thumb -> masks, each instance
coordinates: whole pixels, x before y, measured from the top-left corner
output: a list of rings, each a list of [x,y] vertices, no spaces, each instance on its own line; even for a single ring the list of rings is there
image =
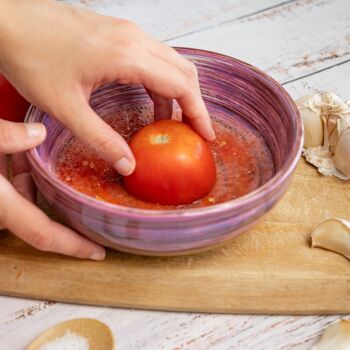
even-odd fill
[[[10,154],[19,152],[27,150],[34,147],[38,145],[44,141],[46,137],[46,129],[44,125],[40,123],[19,123],[11,122],[0,119],[0,153],[6,154]]]
[[[111,165],[122,175],[129,175],[134,171],[135,165],[135,159],[125,139],[120,135],[110,126],[101,119],[89,105],[87,101],[76,97],[73,104],[66,103],[63,112],[54,114],[57,119],[73,132],[77,138],[87,146],[91,148],[94,152]]]

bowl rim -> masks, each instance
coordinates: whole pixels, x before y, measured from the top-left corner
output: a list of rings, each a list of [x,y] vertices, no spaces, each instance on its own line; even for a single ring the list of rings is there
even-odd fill
[[[295,143],[290,152],[287,159],[281,167],[266,183],[254,190],[240,197],[225,202],[198,208],[174,209],[163,210],[128,207],[99,200],[76,190],[46,171],[38,154],[36,147],[26,152],[27,157],[32,167],[48,182],[57,190],[63,193],[72,200],[81,204],[86,205],[98,211],[106,211],[112,214],[116,214],[126,216],[132,216],[134,220],[136,216],[146,219],[152,219],[159,216],[173,218],[180,217],[194,217],[211,215],[241,208],[245,206],[249,206],[266,198],[288,178],[294,170],[299,160],[303,145],[304,131],[302,121],[297,106],[291,97],[282,85],[263,71],[252,65],[236,58],[224,54],[202,49],[182,47],[172,47],[181,53],[189,54],[202,53],[207,53],[210,58],[217,58],[235,62],[251,70],[266,79],[265,83],[269,83],[277,88],[277,90],[287,101],[290,105],[291,111],[295,118],[297,127]],[[32,122],[30,113],[34,109],[40,109],[32,104],[27,112],[24,123]]]

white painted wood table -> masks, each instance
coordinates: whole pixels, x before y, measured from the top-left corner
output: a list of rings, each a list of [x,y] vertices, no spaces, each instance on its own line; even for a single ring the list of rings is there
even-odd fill
[[[332,90],[344,98],[350,98],[350,0],[344,0],[200,0],[88,0],[82,1],[74,0],[75,4],[91,8],[101,13],[134,20],[148,32],[169,45],[195,47],[224,53],[246,61],[260,68],[275,78],[296,98],[314,90]],[[298,349],[310,349],[323,329],[329,324],[341,318],[350,318],[350,316],[276,316],[220,315],[141,311],[102,307],[91,307],[5,297],[0,297],[0,350],[20,350],[45,329],[61,321],[77,317],[94,317],[107,323],[112,329],[117,339],[117,348],[121,350],[150,350],[163,349],[167,350],[204,349],[226,350],[231,349]]]

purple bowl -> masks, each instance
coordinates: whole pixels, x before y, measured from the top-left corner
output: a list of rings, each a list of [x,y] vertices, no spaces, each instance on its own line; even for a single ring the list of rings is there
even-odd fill
[[[274,165],[274,175],[269,181],[248,194],[233,200],[203,208],[182,210],[151,210],[131,208],[100,201],[76,191],[58,179],[54,171],[56,157],[72,134],[47,114],[32,105],[26,117],[26,122],[43,122],[48,130],[48,136],[44,143],[27,153],[32,169],[33,178],[38,188],[48,203],[66,224],[95,241],[121,251],[147,255],[174,255],[191,253],[209,248],[236,236],[252,227],[274,206],[287,189],[301,153],[303,134],[302,122],[294,102],[282,86],[260,70],[236,59],[216,53],[195,49],[177,48],[179,52],[197,65],[202,93],[210,112],[228,120],[235,118],[249,124],[261,133],[270,148]],[[147,95],[142,87],[113,84],[102,86],[93,95],[90,103],[99,115],[105,116],[123,106],[150,103]]]

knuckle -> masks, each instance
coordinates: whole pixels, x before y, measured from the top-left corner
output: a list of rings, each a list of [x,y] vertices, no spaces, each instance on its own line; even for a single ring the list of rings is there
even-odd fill
[[[181,89],[179,89],[178,94],[177,94],[179,98],[192,96],[193,90],[193,86],[192,81],[187,78],[184,78],[181,84]]]
[[[92,138],[89,143],[91,148],[92,148],[98,152],[104,152],[109,150],[113,147],[113,143],[111,139],[107,137],[104,137],[98,136],[93,138]]]
[[[37,230],[33,231],[29,239],[29,244],[38,249],[42,251],[48,251],[52,250],[53,244],[53,240],[52,235],[51,235],[45,231],[35,231]]]
[[[194,80],[197,81],[198,75],[198,73],[197,68],[194,63],[190,61],[186,61],[185,67],[184,68],[186,76],[192,81]]]
[[[139,32],[140,30],[139,26],[134,22],[126,19],[118,19],[118,21],[119,25],[123,27],[123,31],[124,30],[128,32],[134,33],[135,32]]]
[[[127,63],[126,62],[124,66],[123,73],[116,80],[121,84],[143,84],[144,82],[145,77],[147,73],[147,68],[144,62],[140,62],[142,61],[137,59],[136,60],[137,54],[133,55],[130,54],[125,60]],[[131,50],[128,51],[131,52]]]
[[[119,146],[118,148],[113,137],[102,137],[98,136],[90,140],[89,143],[90,147],[98,153],[101,157],[107,161],[115,161],[115,159],[119,159],[121,156]]]

